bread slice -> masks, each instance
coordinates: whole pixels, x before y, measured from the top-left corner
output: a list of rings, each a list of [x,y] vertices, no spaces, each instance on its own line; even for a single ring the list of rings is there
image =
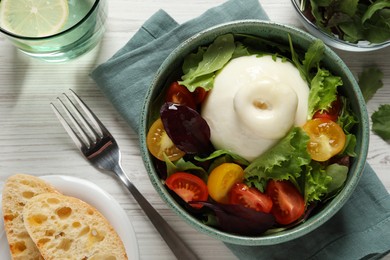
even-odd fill
[[[25,205],[23,213],[24,223],[29,235],[38,247],[43,257],[47,260],[55,259],[106,260],[118,260],[127,259],[126,252],[122,241],[116,232],[103,215],[90,205],[76,198],[59,194],[49,193],[45,193],[34,197]]]
[[[22,216],[24,205],[35,196],[39,194],[51,192],[58,192],[50,184],[39,178],[31,175],[21,174],[16,174],[7,179],[4,185],[2,196],[2,209],[6,234],[10,248],[11,255],[14,260],[34,260],[43,259],[38,249],[30,237],[24,225]]]

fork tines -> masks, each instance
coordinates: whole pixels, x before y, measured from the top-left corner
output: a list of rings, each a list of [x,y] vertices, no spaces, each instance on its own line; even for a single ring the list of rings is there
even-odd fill
[[[64,128],[80,150],[90,149],[96,143],[106,136],[110,134],[101,122],[74,91],[70,89],[71,97],[70,97],[65,93],[63,93],[63,99],[65,99],[65,103],[59,96],[57,99],[62,111],[65,112],[65,117],[60,111],[52,102],[50,104],[54,112]]]

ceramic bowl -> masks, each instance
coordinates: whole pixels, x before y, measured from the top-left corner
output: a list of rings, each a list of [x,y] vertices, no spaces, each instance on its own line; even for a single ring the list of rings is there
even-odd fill
[[[300,21],[308,32],[324,41],[328,45],[335,48],[346,51],[355,52],[366,52],[378,50],[386,47],[390,46],[390,40],[386,41],[382,43],[371,43],[367,41],[360,41],[357,43],[353,43],[339,39],[337,36],[328,33],[324,31],[319,28],[306,17],[301,10],[300,5],[301,0],[291,0],[293,6]]]
[[[324,63],[325,67],[341,77],[345,85],[343,95],[351,99],[352,109],[359,119],[359,123],[356,131],[357,141],[356,152],[358,156],[353,159],[345,186],[339,194],[317,213],[311,217],[305,222],[287,230],[272,234],[252,237],[230,234],[205,225],[184,210],[170,194],[157,173],[152,155],[148,151],[146,141],[147,132],[159,108],[154,106],[154,102],[162,92],[172,74],[179,70],[185,56],[194,51],[200,46],[209,44],[218,36],[229,33],[241,33],[263,37],[267,39],[288,45],[288,34],[290,34],[295,48],[306,49],[316,38],[301,30],[288,26],[270,22],[255,20],[243,20],[220,25],[201,32],[191,37],[185,41],[168,56],[159,69],[147,93],[141,116],[140,127],[140,142],[143,160],[150,179],[157,192],[170,208],[186,222],[197,230],[219,240],[230,243],[244,245],[270,245],[285,242],[302,236],[316,229],[332,217],[345,204],[357,185],[365,164],[368,149],[369,133],[368,118],[364,101],[357,83],[353,75],[345,64],[330,48],[326,47]]]

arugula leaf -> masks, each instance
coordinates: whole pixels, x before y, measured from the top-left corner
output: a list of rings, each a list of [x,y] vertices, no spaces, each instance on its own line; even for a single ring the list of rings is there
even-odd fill
[[[202,158],[198,156],[195,156],[194,159],[198,161],[203,162],[214,159],[221,156],[226,155],[230,156],[235,163],[245,166],[249,165],[249,162],[245,159],[238,155],[231,152],[227,150],[216,150],[207,157],[206,158]]]
[[[234,40],[233,34],[228,34],[217,37],[213,43],[209,45],[205,51],[200,53],[200,49],[196,55],[192,55],[187,56],[183,64],[186,67],[183,67],[183,71],[187,72],[182,77],[182,81],[179,81],[179,84],[186,86],[192,93],[197,87],[202,87],[206,90],[210,90],[213,86],[214,72],[215,72],[223,68],[226,63],[230,60],[235,50],[236,46]],[[202,60],[199,62],[201,54],[202,54]]]
[[[299,187],[297,178],[299,178],[302,172],[302,166],[310,164],[311,158],[307,150],[307,145],[309,138],[307,134],[299,127],[294,127],[282,140],[273,147],[257,158],[244,170],[244,177],[248,186],[254,186],[263,192],[265,183],[264,180],[272,179],[279,180],[289,180]]]
[[[316,68],[319,67],[319,64],[324,55],[325,47],[324,43],[320,40],[316,40],[313,44],[312,43],[305,54],[305,58],[302,63],[303,63],[304,69],[309,80],[309,81],[313,79],[310,77],[312,68]]]
[[[358,123],[358,119],[357,118],[352,112],[349,108],[350,108],[350,102],[346,97],[342,96],[340,96],[341,101],[342,105],[339,116],[337,122],[338,125],[343,129],[345,133],[350,134],[353,127]]]
[[[315,112],[319,110],[325,110],[330,108],[332,102],[337,99],[337,87],[343,85],[341,78],[337,76],[333,76],[328,70],[320,68],[317,72],[316,76],[312,79],[311,84],[311,88],[309,94],[309,98],[308,119],[311,119]]]
[[[385,8],[390,7],[390,2],[387,0],[379,0],[371,4],[367,10],[364,14],[362,18],[362,23],[364,23],[374,15],[374,13]]]
[[[207,183],[208,175],[208,173],[201,167],[200,167],[189,161],[186,161],[182,158],[174,162],[170,161],[168,157],[164,154],[164,160],[166,164],[167,170],[167,177],[168,177],[174,173],[182,171],[189,172],[190,172],[199,177]]]
[[[306,71],[303,65],[302,65],[298,55],[297,54],[294,49],[292,42],[291,36],[288,34],[289,45],[290,47],[291,57],[292,61],[297,68],[300,73],[301,77],[307,81],[310,81],[309,77],[310,76],[306,74]]]
[[[382,83],[383,76],[383,72],[379,69],[375,67],[371,67],[371,68],[364,69],[359,75],[358,82],[364,98],[367,103],[382,86],[383,88],[383,81]]]
[[[352,133],[352,129],[358,122],[358,120],[356,116],[350,110],[350,102],[346,97],[342,96],[340,96],[341,101],[342,105],[339,116],[337,120],[337,124],[343,129],[346,135],[346,143],[344,147],[343,151],[340,152],[340,156],[349,155],[347,156],[355,157],[356,155],[355,151],[356,143],[356,136]]]
[[[384,104],[379,107],[378,110],[373,113],[371,117],[372,121],[372,130],[382,138],[385,140],[390,140],[390,104]]]

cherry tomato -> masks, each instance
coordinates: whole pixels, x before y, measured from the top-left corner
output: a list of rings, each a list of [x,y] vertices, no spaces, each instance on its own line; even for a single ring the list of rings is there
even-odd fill
[[[148,132],[147,137],[147,146],[150,153],[159,160],[164,161],[164,157],[163,154],[165,153],[169,160],[174,161],[179,159],[185,155],[185,152],[181,151],[172,141],[167,134],[164,128],[161,118],[159,118],[153,123]]]
[[[228,193],[233,185],[238,182],[242,182],[244,177],[244,172],[241,166],[237,164],[233,163],[223,163],[212,170],[209,176],[207,184],[208,190],[211,198],[217,202],[226,204],[229,203]]]
[[[338,124],[331,120],[326,118],[318,118],[307,121],[303,127],[304,131],[310,136],[310,140],[307,146],[308,151],[311,156],[313,160],[322,162],[327,160],[341,152],[344,147],[346,141],[346,137],[342,128]]]
[[[229,204],[241,205],[255,210],[261,212],[269,213],[271,211],[273,203],[269,196],[252,187],[248,187],[245,183],[235,183],[231,189],[229,195]]]
[[[204,101],[206,97],[208,92],[203,88],[201,87],[197,87],[192,94],[193,94],[194,99],[196,104],[200,104]]]
[[[206,201],[208,198],[208,192],[206,184],[202,179],[192,174],[183,172],[178,172],[169,176],[165,182],[168,188],[173,191],[185,201],[187,202],[194,201]],[[196,208],[201,208],[203,205],[194,204],[190,205]]]
[[[283,225],[287,225],[299,219],[303,214],[305,210],[305,203],[303,197],[295,186],[291,182],[286,180],[280,181],[270,180],[267,185],[265,193],[270,197],[273,202],[273,205],[271,211],[275,218],[278,223]]]
[[[177,82],[175,80],[169,87],[167,92],[165,101],[167,102],[171,102],[177,104],[185,105],[193,109],[196,109],[196,104],[193,95],[186,87],[181,85]]]
[[[318,110],[313,116],[313,119],[318,118],[324,118],[329,119],[336,122],[340,113],[340,111],[342,107],[341,99],[338,97],[337,98],[335,101],[333,101],[330,108],[326,110],[322,111]]]

